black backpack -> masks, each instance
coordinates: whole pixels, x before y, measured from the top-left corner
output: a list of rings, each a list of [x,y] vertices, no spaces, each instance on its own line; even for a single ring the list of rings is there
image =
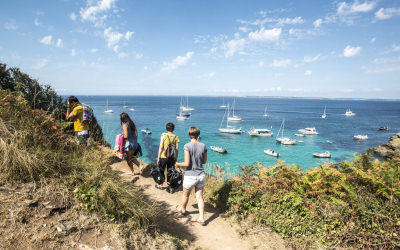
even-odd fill
[[[167,137],[169,142],[166,149],[165,150],[164,154],[166,157],[167,158],[172,158],[174,155],[176,147],[176,144],[174,143],[176,136],[174,136],[172,142],[170,141],[170,137],[169,135],[167,136],[166,134],[166,138]]]
[[[160,185],[165,181],[165,178],[164,173],[159,165],[154,165],[151,170],[151,174],[155,182]]]
[[[183,180],[182,175],[182,173],[174,168],[170,168],[167,173],[167,182],[170,187],[174,189],[175,189],[179,188],[182,184]]]

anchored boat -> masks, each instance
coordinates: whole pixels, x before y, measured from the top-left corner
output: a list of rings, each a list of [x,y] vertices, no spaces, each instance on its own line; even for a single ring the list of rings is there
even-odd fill
[[[266,150],[264,150],[264,153],[271,156],[278,157],[281,155],[273,150],[269,149]]]
[[[217,146],[213,146],[215,145],[211,146],[210,145],[210,149],[216,152],[223,154],[227,153],[227,150],[224,148]]]

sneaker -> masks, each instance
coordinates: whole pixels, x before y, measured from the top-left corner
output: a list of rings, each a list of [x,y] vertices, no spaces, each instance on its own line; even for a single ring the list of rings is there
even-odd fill
[[[154,186],[158,189],[163,190],[164,189],[161,185],[157,184]]]
[[[168,193],[172,194],[176,191],[172,188],[168,187],[167,190]]]

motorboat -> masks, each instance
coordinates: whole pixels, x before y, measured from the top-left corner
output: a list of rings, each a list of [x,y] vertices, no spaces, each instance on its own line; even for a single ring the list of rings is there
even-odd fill
[[[241,122],[242,120],[243,119],[239,116],[235,115],[234,111],[235,107],[235,98],[233,103],[232,110],[232,114],[231,118],[229,115],[227,119],[229,120],[227,121],[236,122]]]
[[[276,141],[278,143],[280,143],[284,145],[292,145],[296,143],[296,140],[290,138],[284,137],[284,120],[283,120],[280,128],[277,134]],[[278,136],[281,134],[281,137]]]
[[[135,111],[135,109],[133,108],[128,109],[131,111]]]
[[[293,135],[300,137],[304,137],[306,135],[302,134],[298,134],[298,133]]]
[[[317,158],[331,158],[331,156],[330,152],[327,151],[323,153],[313,153],[313,156]]]
[[[227,150],[224,148],[217,146],[213,146],[215,145],[211,146],[210,145],[210,149],[216,152],[223,154],[227,153]]]
[[[381,128],[380,126],[378,130],[383,131],[387,131],[391,129],[387,126],[381,126]]]
[[[300,143],[304,143],[304,141],[303,140],[299,140],[296,142]]]
[[[147,128],[145,129],[140,130],[143,131],[141,132],[148,135],[152,134],[152,131],[150,129]]]
[[[368,138],[368,136],[367,135],[363,135],[359,134],[360,135],[356,135],[355,134],[354,139],[359,140],[367,140]]]
[[[346,113],[345,111],[345,116],[355,116],[356,114],[357,113],[353,113],[350,109],[347,109]]]
[[[222,133],[240,134],[242,133],[241,127],[239,128],[234,127],[229,125],[229,111],[230,113],[229,107],[229,103],[227,109],[224,113],[224,115],[220,125],[219,131]],[[225,119],[225,115],[227,116],[226,123],[226,127],[222,127],[222,125]]]
[[[322,119],[325,119],[327,117],[326,112],[326,106],[325,104],[324,112],[321,116]]]
[[[123,108],[127,108],[129,107],[125,105],[123,106],[121,107]]]
[[[281,155],[273,150],[269,149],[266,150],[264,150],[264,153],[271,156],[278,157]]]
[[[261,129],[263,128],[259,129],[253,128],[248,131],[248,133],[249,135],[254,136],[269,137],[273,136],[273,132],[272,134],[271,130],[267,129]]]
[[[300,129],[297,131],[304,135],[318,135],[318,132],[317,132],[315,127],[307,127],[309,128]]]

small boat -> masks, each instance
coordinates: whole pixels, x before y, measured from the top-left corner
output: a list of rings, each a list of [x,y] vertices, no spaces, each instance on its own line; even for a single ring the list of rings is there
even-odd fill
[[[242,133],[241,126],[240,128],[236,128],[232,126],[229,125],[229,107],[229,103],[227,109],[225,112],[222,120],[220,126],[219,131],[222,133],[240,134]],[[224,121],[225,115],[227,115],[226,127],[224,128],[223,129],[222,124]]]
[[[135,109],[133,108],[128,109],[131,111],[135,111]]]
[[[273,150],[269,149],[266,150],[264,150],[264,153],[271,156],[278,157],[281,155]]]
[[[347,109],[346,113],[345,111],[345,116],[355,116],[356,114],[357,113],[353,113],[350,109]]]
[[[179,112],[176,117],[177,120],[188,120],[190,119],[190,115],[192,115],[188,112],[184,111],[184,107],[185,108],[182,102],[182,97],[181,100],[179,108]]]
[[[125,105],[123,106],[121,107],[123,108],[127,108],[129,107]]]
[[[296,142],[300,143],[304,143],[304,141],[302,140],[300,140]]]
[[[387,126],[381,126],[381,128],[380,126],[378,130],[383,131],[387,131],[391,129]]]
[[[367,140],[368,138],[368,136],[367,135],[363,135],[359,134],[360,135],[356,135],[355,134],[354,139],[359,140]]]
[[[326,106],[325,104],[324,112],[321,116],[322,119],[325,119],[327,115],[326,114]]]
[[[187,111],[191,111],[195,110],[195,109],[189,106],[188,97],[187,95],[187,100],[186,107],[181,101],[181,107],[180,105],[181,110],[185,112]]]
[[[323,153],[313,153],[313,156],[317,158],[330,158],[331,156],[330,152],[327,151]]]
[[[296,140],[290,138],[284,137],[284,120],[283,120],[280,128],[277,134],[276,141],[278,143],[280,143],[284,145],[292,145],[296,143]],[[280,133],[281,133],[281,137],[278,137]]]
[[[211,146],[210,145],[211,150],[212,150],[219,153],[223,154],[227,153],[227,150],[224,148],[217,146],[213,146],[215,145]]]
[[[140,130],[143,132],[141,133],[148,134],[146,135],[152,134],[152,130],[151,132],[150,129],[147,128],[145,129]]]
[[[227,118],[229,120],[227,121],[236,122],[241,122],[242,120],[243,119],[239,116],[235,115],[234,111],[235,105],[235,98],[234,100],[232,110],[232,116]]]
[[[104,113],[113,113],[114,111],[108,108],[108,100],[107,98],[106,110],[105,108]]]
[[[295,136],[302,137],[306,136],[303,134],[295,134]]]
[[[269,137],[273,136],[273,133],[268,129],[264,129],[262,128],[260,129],[253,128],[248,131],[248,134],[252,136]]]
[[[267,111],[266,113],[267,109],[267,106],[266,106],[264,111],[264,115],[263,116],[267,118],[268,116]]]
[[[298,130],[301,134],[306,135],[318,135],[318,132],[317,132],[315,127],[310,127],[308,128],[300,129]]]
[[[223,101],[222,105],[219,106],[219,108],[226,109],[227,107],[228,106],[224,104],[224,98],[223,96]]]

